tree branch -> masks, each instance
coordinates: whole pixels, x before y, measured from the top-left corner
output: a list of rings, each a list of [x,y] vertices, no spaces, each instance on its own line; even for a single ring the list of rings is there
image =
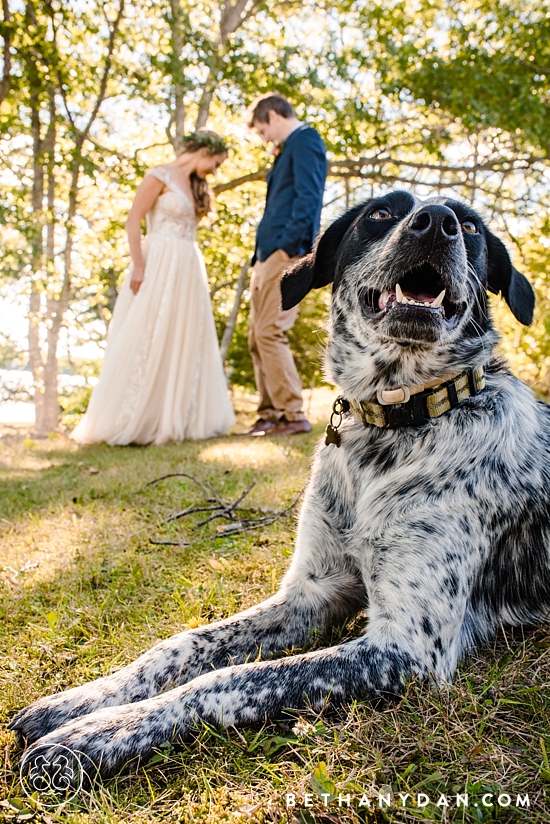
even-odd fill
[[[10,89],[11,75],[11,15],[8,0],[2,0],[3,16],[3,27],[2,25],[4,43],[3,52],[3,75],[0,84],[0,106],[8,94]]]
[[[243,23],[243,22],[251,17],[260,5],[261,0],[253,0],[251,6],[247,10],[250,0],[236,0],[233,4],[229,1],[224,3],[220,24],[220,41],[221,45],[225,45],[229,34],[234,33]]]
[[[58,53],[57,44],[57,28],[55,20],[55,12],[51,3],[50,0],[44,0],[44,6],[50,18],[53,32],[53,44],[55,48],[56,57],[55,62],[55,72],[57,79],[59,89],[65,109],[66,114],[73,130],[76,132],[77,130],[75,122],[69,107],[63,74],[61,68],[61,62],[57,57]]]
[[[358,178],[394,182],[400,181],[409,183],[419,181],[404,178],[401,174],[387,174],[382,171],[383,166],[394,166],[398,168],[451,174],[455,176],[461,174],[470,175],[475,172],[498,172],[507,174],[529,168],[544,159],[537,156],[528,156],[521,158],[507,158],[470,165],[457,165],[426,163],[398,159],[390,156],[373,155],[353,159],[333,160],[329,161],[329,176],[344,179]],[[235,189],[249,182],[265,180],[270,169],[266,166],[256,171],[215,186],[213,190],[216,195]],[[438,186],[451,185],[446,183],[437,183]],[[365,169],[369,166],[377,168]]]
[[[210,296],[211,298],[220,291],[225,288],[229,288],[235,286],[240,278],[234,278],[229,281],[226,281],[214,287],[210,291]]]
[[[181,22],[182,12],[179,0],[170,0],[171,17],[170,24],[172,43],[172,73],[174,93],[174,105],[166,131],[169,140],[176,151],[181,146],[185,130],[185,122],[186,110],[184,98],[184,77],[181,64],[181,55],[183,47],[183,40],[181,32]],[[172,125],[174,125],[174,131],[172,135]]]
[[[485,171],[492,172],[499,171],[508,172],[528,168],[544,158],[539,157],[507,158],[470,165],[449,165],[444,163],[438,164],[401,160],[394,157],[375,155],[371,157],[361,157],[357,159],[330,161],[329,168],[329,174],[339,176],[339,169],[344,169],[354,176],[368,176],[372,173],[362,171],[365,166],[384,166],[391,165],[401,168],[408,168],[440,172],[458,173],[462,172],[470,174]]]
[[[220,351],[222,362],[225,362],[234,332],[236,324],[241,301],[248,277],[248,270],[250,266],[248,261],[243,264],[237,284],[233,306],[228,321],[223,334],[220,346]]]
[[[112,58],[116,37],[123,17],[125,5],[125,0],[120,0],[118,13],[110,32],[108,49],[104,65],[104,69],[96,102],[86,125],[81,133],[82,144],[87,136],[103,102],[105,95],[110,71],[112,63]]]
[[[225,183],[219,184],[213,187],[214,194],[217,195],[223,192],[235,189],[244,184],[250,182],[260,180],[262,181],[266,179],[270,167],[264,167],[254,172],[234,179]]]
[[[220,64],[221,58],[230,34],[234,33],[245,21],[251,17],[261,4],[262,0],[237,0],[233,3],[227,0],[223,5],[220,21],[218,41],[212,45],[211,62],[199,104],[198,113],[195,125],[196,129],[203,128],[207,122],[213,97],[218,84],[216,77],[216,69]]]

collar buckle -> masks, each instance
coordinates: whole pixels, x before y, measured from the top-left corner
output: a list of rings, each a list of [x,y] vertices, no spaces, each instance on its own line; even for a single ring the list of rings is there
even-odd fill
[[[382,390],[378,388],[376,395],[379,404],[383,406],[406,403],[410,400],[411,395],[409,386],[402,386],[395,389]]]

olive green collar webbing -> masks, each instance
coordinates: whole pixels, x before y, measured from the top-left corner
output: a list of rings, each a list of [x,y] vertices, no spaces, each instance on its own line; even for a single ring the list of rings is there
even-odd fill
[[[340,437],[338,431],[342,415],[351,411],[356,419],[365,427],[370,425],[382,428],[397,428],[407,426],[419,426],[446,413],[469,397],[476,395],[485,388],[484,368],[471,368],[460,374],[445,380],[447,376],[419,387],[401,387],[391,390],[379,390],[375,399],[366,401],[353,399],[347,400],[341,395],[334,403],[331,421],[326,430],[327,436],[325,442],[339,445]],[[336,415],[340,418],[335,427],[333,421]]]

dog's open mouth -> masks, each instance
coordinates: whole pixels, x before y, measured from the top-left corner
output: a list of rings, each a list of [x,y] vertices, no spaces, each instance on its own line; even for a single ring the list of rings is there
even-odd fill
[[[392,288],[381,291],[369,290],[364,297],[365,306],[370,312],[387,314],[391,311],[407,312],[420,311],[439,316],[448,321],[456,317],[463,310],[463,305],[452,302],[447,297],[447,288],[440,274],[429,264],[424,264],[409,271],[398,280]]]

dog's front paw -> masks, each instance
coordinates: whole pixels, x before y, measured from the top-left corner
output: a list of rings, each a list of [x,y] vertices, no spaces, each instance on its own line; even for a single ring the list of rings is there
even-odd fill
[[[153,699],[142,702],[103,709],[65,724],[36,742],[25,752],[21,762],[23,774],[35,776],[35,781],[40,781],[40,775],[61,759],[69,759],[72,787],[76,792],[81,786],[89,787],[97,777],[108,778],[120,772],[131,762],[139,763],[151,753],[153,749],[168,740],[176,730],[181,735],[183,731],[170,715],[156,710]]]
[[[97,681],[60,693],[42,698],[25,708],[15,715],[7,727],[15,732],[16,740],[19,746],[29,745],[61,726],[74,719],[93,712],[103,706],[108,698],[101,689]]]

